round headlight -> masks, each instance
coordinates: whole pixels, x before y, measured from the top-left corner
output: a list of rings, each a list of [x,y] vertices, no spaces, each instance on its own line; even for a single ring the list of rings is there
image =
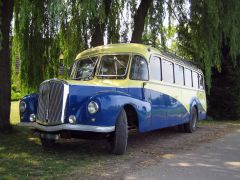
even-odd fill
[[[26,108],[26,103],[23,101],[21,101],[19,105],[19,110],[21,113],[25,112]]]
[[[35,114],[31,114],[30,116],[30,120],[31,122],[35,122],[36,120],[36,115]]]
[[[94,114],[98,111],[99,107],[97,103],[93,101],[91,101],[88,105],[88,111],[90,114]]]
[[[76,123],[76,117],[74,115],[70,115],[72,116],[69,116],[69,123],[74,124]]]

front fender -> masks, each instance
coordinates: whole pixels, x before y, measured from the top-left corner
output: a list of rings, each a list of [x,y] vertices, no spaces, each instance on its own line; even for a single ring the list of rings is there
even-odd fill
[[[26,104],[26,108],[25,112],[21,113],[20,111],[20,121],[23,122],[30,122],[29,118],[31,114],[37,114],[37,110],[38,98],[38,94],[30,94],[26,96],[21,99],[22,102],[23,100]]]
[[[151,124],[147,123],[151,121],[147,120],[150,118],[151,106],[149,102],[144,101],[134,98],[127,94],[122,92],[110,91],[105,91],[107,92],[102,92],[95,95],[90,98],[87,102],[86,106],[90,101],[94,101],[98,103],[99,105],[99,109],[97,113],[92,115],[88,112],[86,107],[86,118],[87,116],[85,123],[89,125],[108,126],[114,126],[116,122],[118,116],[122,109],[125,105],[129,105],[133,106],[137,113],[139,123],[139,130],[143,132],[145,127]]]

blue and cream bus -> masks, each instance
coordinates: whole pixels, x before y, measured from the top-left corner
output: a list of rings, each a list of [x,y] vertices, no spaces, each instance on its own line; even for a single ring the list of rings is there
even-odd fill
[[[48,79],[40,84],[38,93],[25,96],[20,102],[20,115],[21,125],[33,127],[35,131],[39,136],[44,147],[52,146],[54,142],[60,138],[71,138],[92,137],[92,133],[110,139],[111,149],[114,154],[122,154],[126,151],[129,129],[136,129],[140,132],[146,132],[162,128],[173,126],[180,126],[187,132],[191,133],[195,131],[197,121],[206,118],[206,96],[204,88],[204,76],[201,70],[191,63],[168,53],[160,51],[152,47],[145,45],[128,43],[126,44],[115,44],[96,47],[84,51],[77,55],[76,60],[73,65],[71,73],[71,80]]]

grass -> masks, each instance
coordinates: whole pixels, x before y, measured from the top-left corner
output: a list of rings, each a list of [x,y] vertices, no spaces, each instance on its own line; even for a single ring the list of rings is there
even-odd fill
[[[115,156],[108,153],[106,141],[95,141],[73,140],[58,142],[55,147],[49,150],[43,150],[38,138],[34,136],[29,128],[16,126],[19,122],[19,113],[18,106],[19,102],[12,102],[11,117],[11,123],[14,129],[13,133],[9,134],[0,134],[0,179],[62,179],[74,177],[76,179],[80,178],[82,179],[92,174],[99,174],[109,160],[114,160],[114,162],[129,160],[131,158],[131,154],[122,156]],[[218,121],[209,120],[205,121],[201,121],[201,123],[209,124],[216,123],[223,123],[223,121]],[[230,123],[240,123],[239,121],[230,121]],[[80,173],[81,177],[78,176]]]
[[[107,158],[113,158],[113,155],[108,154],[106,149],[105,142],[99,141],[80,141],[74,142],[70,141],[57,143],[55,147],[47,151],[42,149],[39,139],[33,135],[29,129],[24,127],[19,127],[15,124],[19,123],[18,102],[12,102],[11,121],[12,125],[13,123],[14,132],[10,134],[0,134],[0,179],[63,179],[70,176],[75,171],[81,172],[86,175],[87,174],[93,172],[95,167],[101,167],[101,165],[105,160]]]
[[[11,118],[10,116],[11,120],[11,124],[15,125],[20,122],[19,115],[19,101],[13,101],[11,104]]]

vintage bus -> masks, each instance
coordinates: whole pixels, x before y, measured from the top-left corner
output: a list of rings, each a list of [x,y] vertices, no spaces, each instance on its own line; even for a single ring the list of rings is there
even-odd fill
[[[39,89],[38,93],[25,96],[20,102],[20,115],[21,125],[33,127],[35,131],[39,136],[44,147],[52,146],[54,142],[60,138],[70,138],[95,137],[92,135],[97,135],[105,137],[109,139],[113,154],[122,154],[126,151],[129,129],[136,129],[140,132],[146,132],[162,128],[173,126],[178,126],[183,128],[186,132],[191,133],[195,131],[197,121],[206,118],[206,97],[204,85],[204,76],[202,71],[197,67],[191,63],[170,53],[162,52],[152,47],[139,44],[127,43],[125,44],[114,44],[96,47],[84,51],[78,54],[72,68],[70,80],[49,79],[41,83]]]

